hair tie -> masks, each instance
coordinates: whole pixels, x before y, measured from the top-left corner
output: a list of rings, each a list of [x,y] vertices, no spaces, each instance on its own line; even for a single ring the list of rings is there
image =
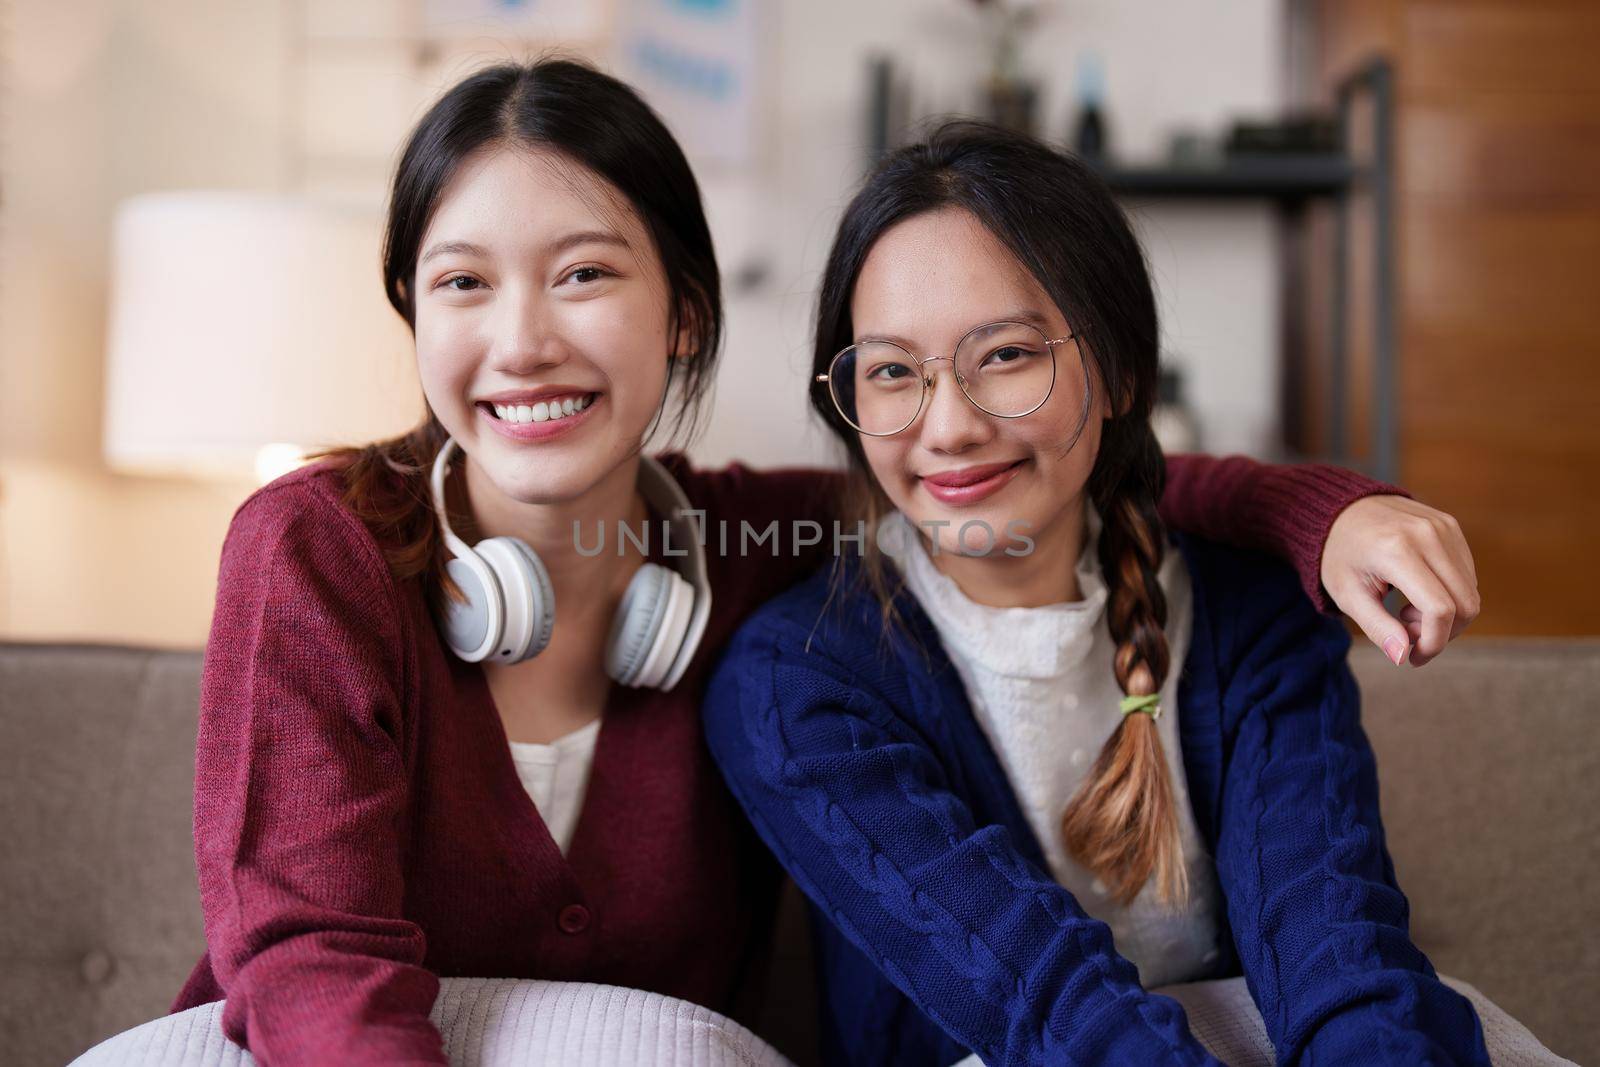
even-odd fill
[[[1148,713],[1153,720],[1158,720],[1162,711],[1159,701],[1159,693],[1139,696],[1124,696],[1121,700],[1121,711],[1123,715],[1140,712]]]

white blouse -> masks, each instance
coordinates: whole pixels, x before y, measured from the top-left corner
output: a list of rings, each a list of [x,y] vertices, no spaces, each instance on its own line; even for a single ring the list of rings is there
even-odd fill
[[[1106,611],[1107,589],[1097,565],[1096,544],[1101,520],[1089,506],[1089,535],[1076,566],[1081,600],[1033,608],[995,608],[974,603],[933,563],[924,540],[897,511],[886,517],[879,536],[885,551],[899,562],[909,588],[929,616],[961,678],[975,716],[994,749],[1056,880],[1071,892],[1086,913],[1109,924],[1118,952],[1135,964],[1146,988],[1207,977],[1218,957],[1220,890],[1190,807],[1178,733],[1178,683],[1192,631],[1192,592],[1187,568],[1170,543],[1158,575],[1168,601],[1167,635],[1172,665],[1160,695],[1163,710],[1157,724],[1172,781],[1189,884],[1188,903],[1175,913],[1159,902],[1154,884],[1147,884],[1127,907],[1115,904],[1102,883],[1067,854],[1060,831],[1065,809],[1122,717]]]
[[[598,719],[548,744],[509,741],[518,777],[531,798],[563,855],[568,852],[588,783],[601,720]]]

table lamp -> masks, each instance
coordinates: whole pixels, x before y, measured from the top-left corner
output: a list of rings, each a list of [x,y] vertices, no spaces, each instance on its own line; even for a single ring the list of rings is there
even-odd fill
[[[373,441],[402,432],[419,422],[423,409],[410,331],[384,298],[380,260],[381,221],[376,214],[298,197],[218,192],[174,192],[136,197],[121,204],[115,222],[103,454],[111,468],[134,473],[268,480],[293,467],[308,448]]]

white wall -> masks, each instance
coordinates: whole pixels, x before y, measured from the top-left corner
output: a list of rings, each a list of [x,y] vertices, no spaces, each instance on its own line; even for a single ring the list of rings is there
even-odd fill
[[[218,4],[200,0],[36,0],[9,5],[0,28],[0,402],[0,638],[128,641],[179,646],[200,645],[208,626],[218,554],[230,514],[250,487],[122,477],[109,473],[99,458],[110,222],[118,200],[163,187],[271,188],[281,180],[282,10],[276,3]]]
[[[436,91],[471,67],[521,50],[484,40],[426,66],[406,33],[416,10],[408,0],[210,2],[206,0],[32,0],[11,4],[0,30],[0,610],[0,637],[200,645],[207,629],[218,550],[232,510],[250,487],[134,478],[108,473],[99,457],[110,218],[118,201],[139,192],[173,188],[305,189],[377,202],[398,141]],[[769,263],[767,287],[729,300],[729,342],[715,416],[695,453],[709,463],[739,457],[764,465],[825,460],[829,450],[804,409],[813,290],[837,216],[862,168],[867,55],[888,50],[908,63],[925,110],[964,108],[985,60],[970,5],[962,0],[781,0],[769,11],[772,106],[763,162],[749,175],[701,171],[721,255],[730,274],[752,255]],[[1061,0],[1029,41],[1025,60],[1046,82],[1045,131],[1065,135],[1079,52],[1091,48],[1104,58],[1116,147],[1139,157],[1159,153],[1173,123],[1218,127],[1229,115],[1273,112],[1279,101],[1280,14],[1275,0],[1196,5],[1172,0]],[[1262,208],[1148,207],[1138,217],[1154,263],[1170,347],[1185,358],[1212,449],[1260,451],[1273,417],[1276,302],[1270,219]]]

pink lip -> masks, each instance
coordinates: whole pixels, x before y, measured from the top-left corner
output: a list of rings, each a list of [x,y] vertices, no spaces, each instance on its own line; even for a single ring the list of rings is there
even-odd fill
[[[501,420],[481,404],[475,406],[480,418],[488,423],[493,430],[502,436],[517,441],[544,441],[566,434],[582,425],[596,406],[603,402],[605,394],[595,394],[594,399],[583,410],[559,419],[542,422],[514,423]],[[548,390],[543,390],[537,395],[544,396],[558,395]],[[510,401],[496,401],[504,404]],[[531,396],[535,394],[517,394]]]
[[[942,503],[954,506],[970,505],[985,499],[1001,489],[1020,471],[1023,461],[983,465],[926,476],[920,480],[929,494]]]

